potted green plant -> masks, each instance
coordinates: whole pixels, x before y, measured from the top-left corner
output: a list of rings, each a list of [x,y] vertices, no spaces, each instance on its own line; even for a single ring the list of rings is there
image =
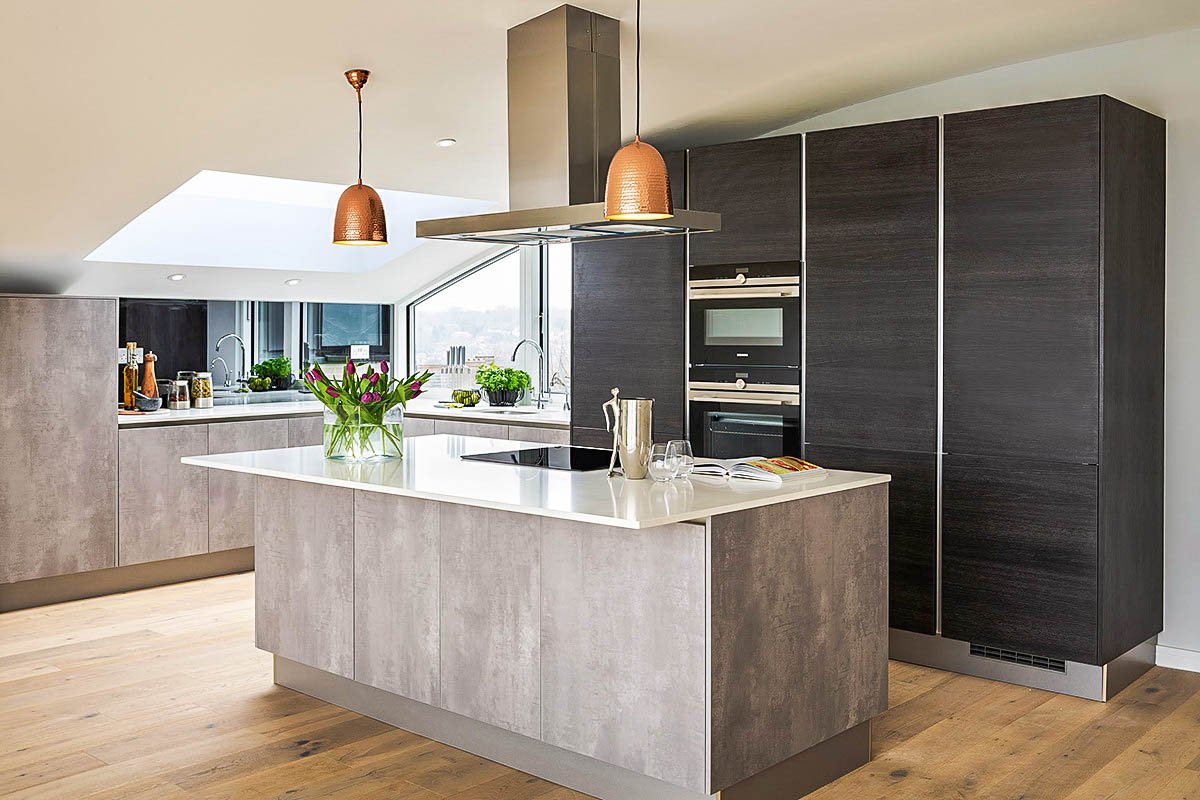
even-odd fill
[[[293,381],[292,370],[292,365],[289,357],[282,356],[276,358],[268,359],[253,365],[251,369],[252,375],[260,381],[269,381],[269,389],[286,389],[290,387]]]
[[[433,374],[428,371],[413,374],[403,379],[392,378],[387,360],[381,362],[377,372],[371,365],[361,376],[352,360],[347,360],[341,376],[337,381],[329,378],[316,363],[303,376],[305,384],[325,406],[323,440],[325,458],[346,461],[376,461],[403,457],[403,411],[407,402],[421,394],[423,386]]]
[[[510,367],[500,367],[493,362],[478,368],[476,375],[476,382],[487,394],[489,404],[493,406],[514,406],[521,398],[522,394],[532,386],[531,378],[528,372]]]

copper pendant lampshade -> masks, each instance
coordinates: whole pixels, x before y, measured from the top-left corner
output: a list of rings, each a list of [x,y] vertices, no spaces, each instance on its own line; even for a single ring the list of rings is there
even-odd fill
[[[668,173],[664,160],[656,148],[640,140],[640,0],[636,2],[636,103],[635,140],[621,148],[614,156],[608,171],[605,195],[605,218],[614,221],[644,221],[665,219],[674,216]]]
[[[339,199],[334,219],[333,243],[337,245],[372,246],[387,244],[386,222],[383,202],[377,191],[362,182],[362,102],[361,91],[371,73],[364,69],[352,69],[345,73],[347,80],[356,91],[359,117],[358,182],[344,190]]]

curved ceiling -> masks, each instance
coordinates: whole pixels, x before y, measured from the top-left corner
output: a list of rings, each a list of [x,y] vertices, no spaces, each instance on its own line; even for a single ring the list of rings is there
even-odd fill
[[[116,0],[104,3],[6,3],[0,15],[0,102],[7,112],[0,133],[0,289],[112,294],[299,297],[279,284],[279,272],[239,270],[235,280],[222,268],[190,270],[187,285],[160,286],[163,268],[83,262],[83,258],[120,228],[203,169],[334,183],[349,182],[354,172],[355,99],[341,72],[356,65],[373,70],[365,91],[365,180],[380,188],[475,198],[506,205],[505,29],[553,7],[544,0],[438,0],[335,4],[313,0],[217,0],[188,4],[143,0]],[[646,0],[643,9],[643,130],[656,145],[681,146],[759,135],[811,115],[902,89],[1003,64],[1200,25],[1200,4],[1192,0],[908,0],[897,2],[830,0],[762,0],[752,3]],[[306,279],[298,292],[338,299],[376,299],[381,291],[400,295],[478,250],[459,243],[427,243],[369,274]],[[627,26],[623,64],[625,128],[632,128],[632,27]],[[579,0],[585,8],[631,21],[633,0]],[[455,148],[434,147],[436,138],[456,137]]]

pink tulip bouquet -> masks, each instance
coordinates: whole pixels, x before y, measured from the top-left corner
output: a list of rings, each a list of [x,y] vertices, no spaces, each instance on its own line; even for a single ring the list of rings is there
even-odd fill
[[[432,375],[429,371],[413,374],[399,380],[392,376],[387,361],[380,362],[378,372],[370,365],[361,376],[353,361],[348,359],[339,379],[333,380],[326,375],[319,365],[313,364],[303,377],[306,385],[326,407],[324,423],[324,445],[326,458],[353,461],[367,461],[401,457],[402,452],[403,411],[408,401],[422,394],[422,388]]]

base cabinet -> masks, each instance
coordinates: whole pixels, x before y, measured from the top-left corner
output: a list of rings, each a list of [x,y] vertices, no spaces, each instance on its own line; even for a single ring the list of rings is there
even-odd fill
[[[208,480],[209,529],[208,552],[254,546],[253,524],[255,511],[255,484],[252,476],[227,472],[211,471]],[[213,423],[208,425],[208,454],[215,454],[284,448],[289,446],[291,420],[279,419]]]
[[[149,428],[120,430],[118,435],[120,472],[119,487],[118,564],[122,566],[207,553],[209,544],[209,524],[208,469],[180,464],[181,457],[208,454],[208,434],[206,425],[177,425]]]

